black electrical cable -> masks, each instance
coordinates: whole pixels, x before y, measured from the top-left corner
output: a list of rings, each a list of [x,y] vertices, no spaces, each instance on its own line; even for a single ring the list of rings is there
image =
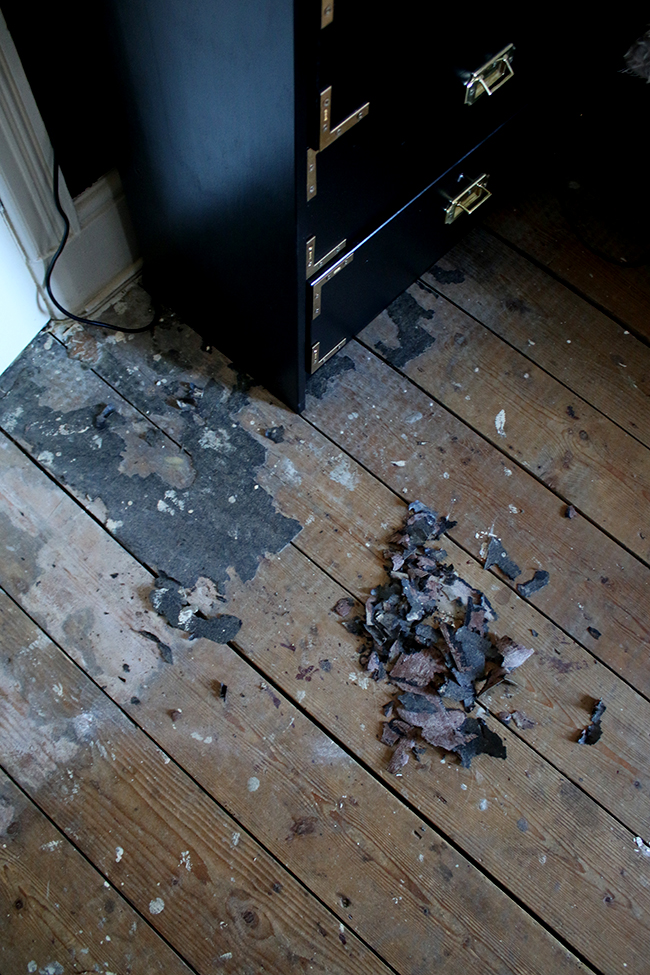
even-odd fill
[[[56,207],[64,222],[65,229],[59,245],[50,262],[45,275],[45,288],[51,300],[58,310],[67,318],[80,323],[99,327],[119,332],[134,333],[140,333],[150,330],[157,322],[159,317],[158,310],[155,311],[153,319],[145,326],[131,329],[104,322],[89,319],[73,314],[59,303],[52,292],[51,278],[55,265],[63,250],[68,239],[70,228],[70,222],[60,202],[59,189],[59,168],[56,153],[54,159],[53,182],[53,196]]]

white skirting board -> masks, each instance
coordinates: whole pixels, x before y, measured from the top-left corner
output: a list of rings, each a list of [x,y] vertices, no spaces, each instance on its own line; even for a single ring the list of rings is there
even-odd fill
[[[73,313],[88,317],[107,304],[113,294],[123,289],[138,272],[141,265],[129,215],[118,174],[112,171],[74,200],[79,229],[71,234],[54,271],[52,286],[56,299]],[[0,218],[0,328],[0,372],[1,374],[51,317],[64,317],[52,307],[42,288],[48,257],[29,261],[16,240],[7,222]]]

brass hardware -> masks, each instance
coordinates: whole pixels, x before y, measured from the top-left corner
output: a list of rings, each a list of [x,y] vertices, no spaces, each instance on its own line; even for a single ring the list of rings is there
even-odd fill
[[[333,9],[334,5],[334,0],[322,0],[321,5],[321,29],[332,23],[334,13]]]
[[[510,44],[489,61],[471,75],[465,84],[465,104],[471,105],[484,93],[490,96],[509,80],[513,77],[512,58],[515,49],[514,44]]]
[[[332,87],[328,86],[320,95],[320,139],[319,150],[321,151],[331,144],[368,114],[369,110],[369,102],[363,105],[337,126],[331,128],[331,115]]]
[[[311,360],[310,371],[312,375],[314,373],[323,365],[338,351],[346,344],[347,339],[345,337],[325,355],[320,359],[320,342],[316,342],[312,347],[311,354]]]
[[[484,173],[473,182],[455,198],[451,200],[445,210],[445,224],[451,224],[463,213],[471,214],[480,206],[492,195],[486,186],[489,175]]]
[[[320,93],[320,137],[319,150],[307,149],[307,201],[313,199],[317,193],[316,160],[317,154],[331,144],[368,114],[369,110],[369,102],[365,104],[333,129],[331,125],[331,110],[332,88],[331,86]]]
[[[312,291],[312,320],[317,318],[321,313],[321,293],[323,285],[329,281],[336,275],[346,266],[352,262],[354,255],[354,251],[343,257],[330,268],[324,272],[315,280],[311,283]]]
[[[317,189],[316,166],[316,161],[317,151],[312,149],[307,149],[307,199],[308,201],[316,195]]]
[[[334,246],[328,253],[318,260],[315,259],[316,237],[312,237],[307,241],[306,252],[306,276],[307,280],[319,271],[333,258],[345,248],[347,241],[344,239]]]

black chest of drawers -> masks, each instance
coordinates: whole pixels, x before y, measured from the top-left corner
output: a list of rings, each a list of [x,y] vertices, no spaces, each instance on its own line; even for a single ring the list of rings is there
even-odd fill
[[[129,123],[128,152],[122,173],[145,260],[145,284],[181,313],[197,331],[296,410],[303,408],[306,378],[443,253],[471,223],[469,213],[488,202],[507,160],[511,122],[549,72],[547,47],[539,27],[523,16],[485,15],[478,4],[465,4],[461,19],[429,2],[411,2],[401,6],[352,0],[107,0],[110,28]]]

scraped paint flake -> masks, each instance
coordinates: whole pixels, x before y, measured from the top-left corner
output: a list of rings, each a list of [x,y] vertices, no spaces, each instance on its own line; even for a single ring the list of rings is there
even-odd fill
[[[191,864],[190,851],[186,850],[181,852],[179,864],[181,867],[185,867],[187,871],[191,871]]]
[[[41,846],[40,849],[44,851],[52,851],[58,847],[61,843],[61,840],[53,840]]]
[[[646,844],[641,837],[637,836],[634,841],[639,852],[641,852],[643,856],[650,858],[650,845]]]
[[[257,777],[253,776],[248,779],[247,786],[249,792],[253,792],[257,791],[260,785],[260,781]]]
[[[165,906],[163,898],[157,897],[159,898],[152,899],[149,904],[149,912],[154,915],[160,914],[164,909]]]
[[[505,429],[505,425],[506,417],[505,410],[501,409],[495,418],[495,425],[497,432],[500,436],[504,437],[506,436]]]
[[[117,846],[115,851],[116,855],[116,863],[120,862],[124,854],[124,850],[121,846]]]

